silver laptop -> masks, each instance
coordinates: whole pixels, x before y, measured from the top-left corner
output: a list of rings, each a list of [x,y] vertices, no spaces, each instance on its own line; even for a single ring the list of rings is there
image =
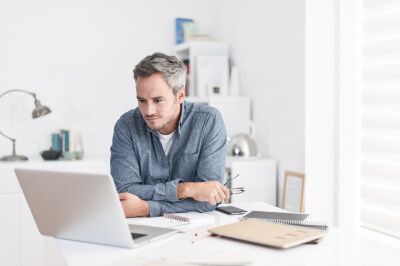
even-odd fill
[[[127,224],[114,182],[109,175],[99,174],[90,174],[24,169],[14,169],[37,226],[42,235],[71,240],[131,248],[138,246],[177,232],[177,229],[164,228]]]

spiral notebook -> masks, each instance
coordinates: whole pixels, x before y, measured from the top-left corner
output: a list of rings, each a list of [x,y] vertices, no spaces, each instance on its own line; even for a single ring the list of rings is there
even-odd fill
[[[208,214],[195,212],[187,212],[185,213],[163,213],[162,216],[150,218],[137,222],[144,225],[159,227],[172,227],[192,223],[214,223],[214,216]]]
[[[309,215],[309,214],[302,213],[270,212],[256,211],[252,211],[246,215],[241,218],[242,221],[251,219],[269,222],[281,224],[284,224],[297,226],[316,229],[321,230],[327,230],[328,226],[325,222],[319,221],[315,221],[305,220]]]

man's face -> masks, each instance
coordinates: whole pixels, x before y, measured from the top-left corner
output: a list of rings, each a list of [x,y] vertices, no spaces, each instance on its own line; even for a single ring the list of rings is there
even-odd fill
[[[139,108],[148,127],[152,130],[156,130],[165,135],[172,133],[177,128],[180,112],[180,104],[183,102],[185,93],[184,88],[181,88],[176,97],[174,94],[172,88],[169,87],[162,75],[163,74],[157,73],[147,77],[138,77],[136,84],[136,89]]]

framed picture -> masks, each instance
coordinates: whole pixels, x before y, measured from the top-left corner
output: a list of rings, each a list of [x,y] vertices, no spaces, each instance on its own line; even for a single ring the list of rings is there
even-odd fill
[[[299,212],[304,213],[304,204],[305,176],[304,174],[287,171],[285,171],[284,187],[283,192],[282,208],[289,211],[294,212]]]

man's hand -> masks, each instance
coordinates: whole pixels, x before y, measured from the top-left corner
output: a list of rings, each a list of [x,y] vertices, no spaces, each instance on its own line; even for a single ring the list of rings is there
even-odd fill
[[[125,215],[127,218],[132,217],[145,217],[149,216],[149,209],[148,202],[141,199],[135,195],[134,195],[130,193],[120,193],[119,196]]]
[[[212,205],[219,203],[223,200],[228,201],[230,196],[229,190],[224,186],[220,183],[216,181],[206,181],[204,182],[194,182],[182,183],[178,184],[178,188],[177,193],[178,199],[190,197],[198,201],[207,202]]]

